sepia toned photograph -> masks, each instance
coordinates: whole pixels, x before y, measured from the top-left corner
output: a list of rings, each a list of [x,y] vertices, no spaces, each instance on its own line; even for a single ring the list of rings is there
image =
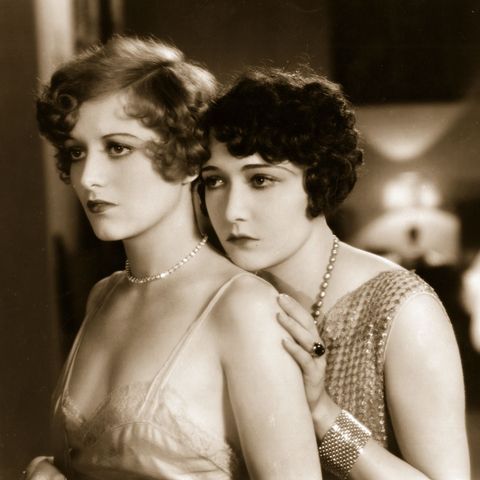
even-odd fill
[[[480,0],[0,0],[1,69],[2,266],[0,294],[0,480],[480,480]]]

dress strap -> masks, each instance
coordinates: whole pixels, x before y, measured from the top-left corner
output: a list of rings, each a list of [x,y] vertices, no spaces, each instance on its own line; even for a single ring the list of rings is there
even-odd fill
[[[142,407],[146,405],[158,389],[162,389],[168,380],[173,369],[181,353],[186,347],[190,341],[194,333],[202,324],[218,301],[233,282],[240,277],[246,275],[260,278],[253,274],[248,272],[240,272],[232,277],[217,290],[200,314],[189,326],[177,344],[172,351],[164,364],[154,378],[151,384]]]
[[[63,401],[65,393],[68,389],[75,360],[84,335],[85,328],[90,318],[93,318],[100,309],[110,295],[115,289],[122,277],[121,272],[117,272],[103,280],[106,282],[92,300],[94,304],[89,308],[77,334],[64,366],[63,371],[58,384],[61,390],[61,394],[57,396],[56,409],[59,402]]]

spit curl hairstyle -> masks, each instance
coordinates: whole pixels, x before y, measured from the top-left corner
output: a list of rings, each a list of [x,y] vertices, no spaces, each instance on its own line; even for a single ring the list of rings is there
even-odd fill
[[[212,74],[200,66],[186,60],[181,52],[174,47],[152,38],[143,39],[116,35],[106,45],[97,45],[80,54],[62,66],[52,75],[50,83],[44,87],[37,99],[37,119],[40,132],[56,149],[57,168],[63,181],[69,183],[71,160],[64,145],[78,119],[79,109],[84,102],[109,94],[124,91],[127,95],[126,114],[139,120],[160,135],[161,142],[150,142],[147,149],[159,172],[167,181],[179,181],[187,176],[196,174],[202,161],[208,158],[208,147],[205,135],[198,125],[198,121],[216,91],[216,82]]]
[[[304,67],[301,71],[287,72],[277,69],[255,69],[242,74],[229,89],[212,103],[204,118],[205,130],[214,138],[226,145],[231,155],[241,158],[257,153],[266,161],[273,164],[288,160],[304,169],[304,187],[308,197],[308,214],[312,217],[333,212],[349,194],[357,180],[357,169],[363,162],[363,153],[358,144],[358,133],[355,127],[355,117],[352,109],[338,85]]]

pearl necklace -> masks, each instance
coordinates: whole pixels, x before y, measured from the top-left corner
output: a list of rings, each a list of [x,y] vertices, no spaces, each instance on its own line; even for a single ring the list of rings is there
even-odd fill
[[[204,246],[208,239],[206,234],[199,243],[195,247],[195,248],[169,269],[157,274],[142,277],[138,277],[134,276],[131,270],[130,265],[128,259],[126,261],[125,266],[125,270],[129,282],[135,284],[143,284],[151,282],[156,280],[165,278],[174,272],[181,267],[196,255],[200,249]]]
[[[315,325],[318,325],[319,318],[321,314],[321,308],[323,304],[323,300],[325,296],[327,290],[338,252],[339,244],[338,238],[334,234],[333,238],[333,242],[328,263],[325,272],[323,276],[323,280],[320,286],[320,290],[316,300],[313,304],[311,308],[312,312],[311,313],[313,317]]]

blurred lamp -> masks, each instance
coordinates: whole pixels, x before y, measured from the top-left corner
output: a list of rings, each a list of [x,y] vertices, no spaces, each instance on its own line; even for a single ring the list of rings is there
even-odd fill
[[[428,208],[433,208],[439,206],[441,202],[441,196],[436,186],[430,181],[424,178],[419,174],[415,172],[408,172],[400,175],[386,184],[383,193],[383,202],[386,209],[411,208],[417,207]]]
[[[407,104],[394,104],[378,106],[365,106],[357,108],[356,112],[360,131],[368,143],[387,159],[399,162],[408,161],[420,156],[440,140],[445,133],[464,111],[467,106],[466,102],[447,102],[443,103]]]

